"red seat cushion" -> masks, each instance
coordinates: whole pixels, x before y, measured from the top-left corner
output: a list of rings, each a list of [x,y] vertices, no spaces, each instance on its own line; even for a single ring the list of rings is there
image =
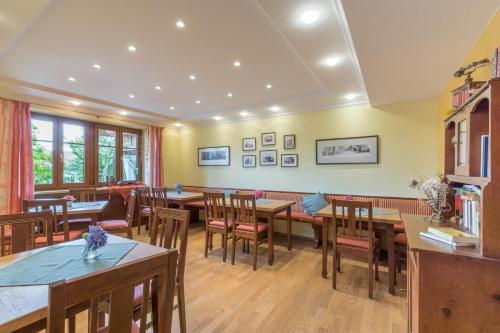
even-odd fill
[[[76,218],[72,219],[68,219],[68,223],[92,223],[92,219],[90,218]],[[63,222],[61,221],[59,224],[60,224]]]
[[[301,220],[309,222],[320,223],[324,222],[322,217],[315,217],[305,213],[296,211],[292,211],[291,214],[292,219],[297,220]],[[280,218],[286,218],[287,214],[286,210],[285,212],[278,213],[276,216]]]
[[[142,305],[143,291],[143,284],[139,284],[141,285],[136,286],[134,290],[134,307],[137,307]],[[152,296],[152,290],[151,285],[150,283],[149,296],[149,300]]]
[[[191,202],[185,205],[187,205],[188,206],[200,208],[204,208],[204,201],[198,201],[194,202]]]
[[[396,235],[394,239],[395,243],[396,244],[403,245],[407,245],[407,237],[406,233],[403,232]]]
[[[131,326],[131,333],[138,333],[140,332],[140,328],[139,327],[135,321],[132,321]],[[97,333],[109,333],[109,327],[107,326],[106,326],[99,328],[97,331]]]
[[[403,223],[399,223],[401,224],[394,224],[394,232],[397,233],[401,233],[405,232],[405,228]]]
[[[352,238],[348,237],[337,236],[337,244],[343,246],[353,247],[363,249],[368,249],[369,247],[369,243],[367,239]],[[377,244],[378,240],[374,238],[374,248],[376,244]]]
[[[255,230],[254,227],[254,226],[242,224],[236,227],[236,230],[241,231],[249,232],[253,232]],[[265,223],[257,223],[257,231],[260,232],[265,231],[267,228],[267,224]]]
[[[69,233],[69,240],[76,240],[74,239],[80,238],[84,231],[80,230],[70,230]],[[53,243],[61,243],[65,241],[63,232],[53,233]],[[43,245],[47,244],[46,236],[40,236],[35,239],[35,245]]]
[[[222,220],[213,220],[209,222],[209,225],[212,226],[223,228],[224,228],[224,220],[220,219]],[[229,219],[228,220],[228,228],[232,228],[233,224],[233,220]]]
[[[107,221],[103,221],[97,222],[97,225],[102,227],[103,229],[107,230],[123,228],[128,228],[128,224],[127,221],[123,220],[105,220]]]

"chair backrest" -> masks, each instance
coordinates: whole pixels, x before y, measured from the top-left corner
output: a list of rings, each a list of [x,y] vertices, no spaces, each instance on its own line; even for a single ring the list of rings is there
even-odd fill
[[[154,208],[159,207],[165,208],[168,207],[167,202],[167,192],[166,188],[162,187],[152,187],[151,190],[151,196],[152,204]]]
[[[130,193],[128,200],[128,204],[125,219],[126,220],[128,224],[128,228],[131,229],[132,227],[134,217],[134,213],[136,204],[136,191],[132,190]]]
[[[97,192],[96,188],[75,188],[69,190],[69,194],[75,197],[76,201],[81,202],[97,201],[96,200]]]
[[[64,240],[69,242],[69,224],[68,220],[67,199],[37,199],[33,200],[23,200],[23,209],[25,212],[34,211],[40,211],[48,209],[52,211],[54,216],[53,223],[54,224],[53,228],[54,232],[58,232],[59,228],[58,221],[62,219],[62,227],[64,235]]]
[[[157,208],[154,213],[151,237],[151,244],[169,249],[174,248],[178,249],[177,270],[176,279],[177,283],[183,283],[184,277],[186,255],[188,234],[189,216],[190,212],[187,210],[183,210],[167,208]]]
[[[151,205],[152,200],[151,199],[150,188],[148,187],[137,187],[137,191],[138,203],[140,208],[150,207]]]
[[[10,254],[14,254],[25,251],[31,250],[35,248],[35,237],[44,235],[46,238],[46,246],[52,245],[53,241],[52,233],[53,227],[53,213],[49,210],[44,210],[46,211],[1,215],[0,216],[0,256],[4,256]]]
[[[250,194],[230,194],[231,212],[231,216],[234,222],[234,229],[239,225],[247,225],[252,226],[257,234],[257,223],[256,204],[256,200],[254,195]]]
[[[351,238],[368,239],[371,241],[373,238],[372,203],[366,201],[344,200],[334,200],[332,202],[332,206],[333,214],[337,214],[337,219],[341,223],[338,231],[334,228],[335,235],[340,235],[347,236]],[[363,230],[368,229],[368,233],[364,233]]]
[[[224,228],[227,229],[228,225],[227,212],[225,202],[226,198],[224,193],[220,192],[203,192],[204,203],[205,209],[205,223],[208,225],[211,221],[216,220],[220,220],[224,221]]]
[[[88,302],[90,306],[88,313],[88,333],[94,333],[98,331],[98,320],[99,301],[108,301],[108,333],[131,333],[134,307],[134,290],[137,285],[143,285],[143,303],[147,305],[151,281],[152,299],[153,332],[171,332],[172,305],[174,292],[177,252],[174,248],[166,252],[154,255],[146,258],[115,266],[99,272],[68,280],[62,280],[50,283],[47,316],[47,333],[65,333],[65,326],[66,310],[75,305]],[[140,321],[140,332],[144,332],[147,324],[145,319]],[[147,306],[142,306],[141,318],[146,318]]]

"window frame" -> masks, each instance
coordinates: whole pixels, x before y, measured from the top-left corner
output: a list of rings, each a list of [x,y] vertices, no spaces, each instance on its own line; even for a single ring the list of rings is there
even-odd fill
[[[31,113],[31,118],[43,121],[49,121],[53,123],[52,130],[52,184],[35,184],[35,190],[51,190],[57,188],[58,180],[58,156],[57,151],[58,153],[57,132],[58,132],[57,127],[58,126],[57,117],[50,116],[42,114],[37,114]]]

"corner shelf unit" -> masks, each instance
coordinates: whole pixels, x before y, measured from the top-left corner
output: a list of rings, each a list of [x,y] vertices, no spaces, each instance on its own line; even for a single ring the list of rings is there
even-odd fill
[[[444,171],[453,187],[459,187],[466,184],[475,185],[481,189],[480,208],[480,249],[483,256],[491,258],[500,259],[500,79],[492,79],[484,84],[469,100],[445,120],[445,159]],[[489,177],[481,177],[481,138],[484,134],[489,136],[488,158],[489,168]],[[453,207],[455,199],[450,197],[449,202]]]

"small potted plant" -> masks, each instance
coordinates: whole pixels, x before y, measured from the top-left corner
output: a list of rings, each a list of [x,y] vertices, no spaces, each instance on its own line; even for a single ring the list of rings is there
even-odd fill
[[[97,250],[103,247],[107,244],[107,232],[105,231],[99,226],[90,225],[88,233],[84,233],[82,237],[85,239],[86,243],[85,248],[83,254],[83,260],[89,260],[95,258],[97,255]]]
[[[62,198],[66,200],[67,200],[67,206],[68,208],[72,207],[73,202],[76,200],[74,196],[70,195],[66,195]]]
[[[409,180],[409,184],[410,188],[417,189],[424,193],[425,196],[431,207],[432,214],[429,218],[431,222],[437,221],[438,222],[444,221],[444,213],[450,211],[451,207],[446,201],[447,195],[450,191],[449,184],[444,175],[438,173],[434,176],[426,180],[420,175]]]

